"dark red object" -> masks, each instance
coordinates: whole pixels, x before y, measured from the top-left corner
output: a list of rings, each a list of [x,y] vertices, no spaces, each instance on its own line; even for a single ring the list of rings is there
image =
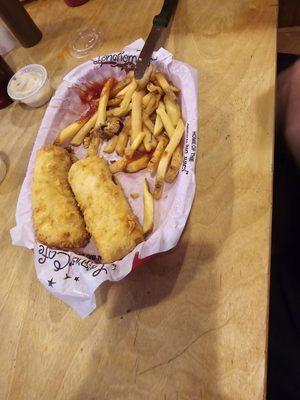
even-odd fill
[[[7,91],[7,85],[10,79],[13,75],[13,71],[11,69],[1,56],[0,57],[0,109],[7,107],[8,105],[12,103],[12,99],[8,96]]]
[[[90,0],[64,0],[67,5],[71,7],[76,7],[84,4]]]

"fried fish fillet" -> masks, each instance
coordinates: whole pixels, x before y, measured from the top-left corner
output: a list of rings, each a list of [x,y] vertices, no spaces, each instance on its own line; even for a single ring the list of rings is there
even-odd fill
[[[89,235],[86,229],[84,220],[68,182],[68,173],[72,163],[69,153],[63,148],[53,145],[40,148],[37,153],[34,170],[31,196],[32,200],[32,210],[36,239],[40,242],[52,247],[61,248],[76,248],[85,246],[89,239]]]
[[[80,160],[73,164],[69,172],[68,179],[77,201],[83,213],[87,228],[95,242],[100,255],[104,263],[109,263],[121,259],[136,247],[136,245],[144,240],[142,228],[132,210],[126,198],[120,185],[116,184],[113,179],[108,165],[106,161],[99,157],[95,156]]]

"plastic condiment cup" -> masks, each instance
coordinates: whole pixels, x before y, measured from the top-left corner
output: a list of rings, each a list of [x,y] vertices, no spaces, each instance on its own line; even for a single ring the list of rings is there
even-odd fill
[[[53,93],[53,89],[51,86],[48,76],[47,71],[43,65],[37,64],[31,64],[26,66],[25,66],[19,70],[13,75],[8,84],[7,89],[8,94],[13,100],[21,102],[31,107],[39,107],[43,105],[48,102],[51,97]],[[32,90],[30,90],[30,85],[28,84],[32,83],[33,76],[36,81],[32,86]],[[25,88],[22,94],[22,84]]]

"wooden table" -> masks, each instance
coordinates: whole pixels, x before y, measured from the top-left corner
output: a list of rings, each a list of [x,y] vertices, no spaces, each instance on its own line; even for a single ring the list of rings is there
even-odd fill
[[[0,112],[0,148],[9,158],[9,173],[0,187],[1,239],[0,322],[0,399],[70,399],[74,400],[123,399],[212,400],[263,399],[265,387],[272,192],[276,19],[277,9],[276,0],[202,0],[181,0],[166,46],[177,58],[194,66],[199,72],[199,140],[197,170],[197,193],[188,224],[177,248],[140,268],[119,283],[106,284],[97,291],[97,300],[104,304],[83,321],[69,308],[45,290],[36,278],[31,251],[11,246],[9,230],[14,224],[15,206],[33,143],[46,107],[30,110],[15,104]],[[14,69],[33,62],[45,65],[56,88],[65,73],[78,64],[78,60],[71,58],[64,47],[72,31],[87,25],[97,25],[105,33],[105,42],[100,53],[119,50],[139,37],[145,37],[150,29],[152,16],[160,10],[161,0],[143,0],[143,14],[138,13],[142,3],[138,0],[93,0],[79,8],[67,8],[62,0],[39,0],[27,4],[27,8],[44,33],[43,41],[31,49],[15,48],[7,59]]]

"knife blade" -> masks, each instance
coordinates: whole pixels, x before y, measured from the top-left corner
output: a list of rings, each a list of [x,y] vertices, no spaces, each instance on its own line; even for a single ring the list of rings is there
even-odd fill
[[[172,15],[175,11],[178,1],[179,0],[165,0],[162,8],[160,13],[154,17],[153,21],[153,25],[151,30],[139,56],[136,65],[134,73],[136,79],[141,79],[143,76],[146,69],[149,64],[154,50],[156,50],[156,47],[163,33],[167,27],[169,22]]]
[[[136,79],[141,79],[143,76],[146,69],[150,62],[150,60],[154,50],[156,49],[156,45],[160,38],[161,34],[164,30],[165,28],[157,26],[153,26],[144,45],[137,61],[134,74]]]

